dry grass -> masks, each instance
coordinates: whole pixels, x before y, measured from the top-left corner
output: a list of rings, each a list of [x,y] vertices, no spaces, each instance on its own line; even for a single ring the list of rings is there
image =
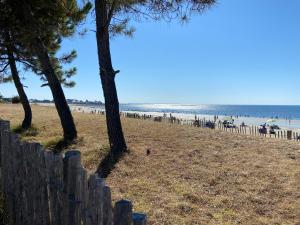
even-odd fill
[[[149,224],[195,225],[202,224],[300,224],[300,143],[275,139],[266,139],[227,133],[219,131],[158,123],[154,122],[130,119],[123,119],[123,124],[130,153],[120,162],[107,180],[112,189],[114,199],[127,198],[133,201],[135,210],[147,212],[149,219]],[[105,117],[98,115],[74,113],[74,117],[79,131],[79,143],[73,147],[81,150],[85,167],[95,170],[107,147],[107,140],[105,124]],[[34,136],[24,136],[25,139],[49,144],[61,137],[61,130],[55,110],[47,107],[33,106],[33,121],[38,133]],[[12,121],[12,125],[16,126],[21,123],[22,113],[20,106],[6,105],[0,105],[0,117]],[[151,151],[150,156],[146,155],[147,148]]]

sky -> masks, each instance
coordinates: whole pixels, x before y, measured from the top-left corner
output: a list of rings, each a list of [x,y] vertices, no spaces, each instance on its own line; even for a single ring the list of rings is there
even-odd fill
[[[241,104],[300,105],[300,99],[300,0],[218,0],[218,3],[201,15],[193,15],[188,23],[144,21],[140,23],[132,23],[137,30],[132,38],[119,36],[112,38],[111,43],[112,58],[114,69],[121,71],[116,78],[119,99],[120,103],[169,103],[192,104]],[[99,71],[95,33],[90,31],[83,37],[74,37],[63,42],[62,53],[76,48],[78,56],[72,65],[76,66],[78,70],[77,74],[74,78],[77,84],[74,88],[64,89],[67,98],[95,100],[103,100],[102,88],[99,76]],[[41,83],[35,75],[21,72],[26,79],[23,81],[29,98],[44,99],[52,99],[51,93],[48,87],[40,87]],[[13,84],[1,84],[0,91],[3,95],[9,97],[17,94]],[[86,22],[87,27],[94,29],[95,25],[93,19],[89,18]]]

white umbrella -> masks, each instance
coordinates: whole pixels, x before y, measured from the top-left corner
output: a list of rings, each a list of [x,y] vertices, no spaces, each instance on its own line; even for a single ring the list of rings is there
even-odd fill
[[[270,124],[271,123],[275,123],[277,121],[274,119],[269,119],[265,122]]]
[[[224,117],[223,120],[226,121],[232,121],[234,120],[230,117]]]

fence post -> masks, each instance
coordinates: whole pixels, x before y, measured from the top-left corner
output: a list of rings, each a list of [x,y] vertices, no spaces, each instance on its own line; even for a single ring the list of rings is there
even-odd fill
[[[4,181],[6,178],[7,171],[6,173],[7,167],[7,160],[3,160],[1,159],[6,159],[6,155],[7,149],[6,147],[8,143],[8,135],[6,131],[9,130],[10,126],[10,124],[8,121],[4,121],[0,120],[0,174],[1,186],[1,190],[4,194],[5,192],[5,183]]]
[[[105,186],[103,190],[103,197],[104,195],[103,204],[103,225],[112,225],[113,223],[113,214],[111,198],[111,192],[109,187],[107,186]]]
[[[9,218],[10,216],[10,221],[14,224],[16,224],[16,211],[15,204],[16,206],[15,191],[15,180],[16,178],[14,172],[14,164],[15,146],[16,136],[13,132],[6,131],[3,139],[7,139],[7,141],[5,144],[4,150],[6,154],[6,158],[2,161],[6,161],[6,178],[2,181],[4,182],[6,187],[4,191],[6,199],[6,204],[8,212]]]
[[[45,159],[47,174],[47,179],[49,195],[49,207],[51,212],[50,216],[51,224],[54,225],[62,225],[63,219],[62,210],[63,212],[63,205],[62,201],[63,195],[63,160],[61,156],[62,155],[55,154],[52,152],[47,151],[43,154],[45,155]]]
[[[291,130],[287,130],[287,139],[290,140],[292,139],[292,131]]]
[[[3,132],[10,129],[10,125],[9,121],[6,121],[0,120],[0,167],[2,170],[1,166],[2,168],[2,147],[3,143],[2,143],[4,140],[3,141],[1,137]],[[0,172],[0,178],[2,174]]]
[[[132,217],[132,203],[126,200],[119,200],[121,201],[116,202],[114,210],[114,225],[131,225],[133,224]]]
[[[33,224],[35,220],[36,216],[35,215],[35,209],[36,203],[35,205],[36,200],[35,199],[36,190],[34,190],[37,182],[36,182],[35,178],[36,174],[35,161],[34,162],[35,155],[33,155],[34,151],[34,144],[30,143],[24,143],[23,146],[24,152],[25,168],[26,178],[24,183],[24,187],[26,206],[27,210],[26,208],[27,213],[26,218],[27,216],[26,223],[29,224]]]
[[[81,209],[82,199],[79,198],[83,196],[79,195],[81,187],[79,183],[81,176],[82,178],[81,156],[80,152],[75,150],[71,151],[65,152],[65,156],[63,160],[64,166],[64,203],[63,207],[64,217],[64,225],[81,225]]]
[[[104,179],[98,177],[98,174],[94,174],[89,177],[88,188],[88,194],[89,192],[88,201],[88,210],[85,215],[86,219],[86,225],[104,225],[103,220],[103,210],[104,192],[104,188],[105,182],[104,184]]]
[[[22,146],[18,137],[16,137],[15,148],[14,146],[15,152],[15,160],[14,158],[15,164],[14,172],[15,174],[15,200],[16,198],[15,206],[16,222],[15,224],[23,225],[27,225],[26,221],[22,218],[27,217],[27,211],[25,205],[27,200],[23,198],[25,180],[24,177],[26,177],[25,170],[25,164],[23,146]]]
[[[295,139],[295,134],[296,133],[292,132],[292,139],[296,140]]]
[[[137,213],[133,213],[133,225],[147,225],[147,218],[145,214]]]
[[[34,143],[34,149],[36,157],[37,187],[38,197],[37,202],[36,209],[38,209],[39,215],[39,219],[41,222],[41,224],[49,225],[50,223],[49,212],[48,195],[47,188],[46,163],[45,165],[44,151],[41,145],[37,143]]]

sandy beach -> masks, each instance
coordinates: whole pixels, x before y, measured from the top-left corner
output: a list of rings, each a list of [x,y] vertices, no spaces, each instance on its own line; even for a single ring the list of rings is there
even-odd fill
[[[218,115],[199,114],[177,113],[171,113],[172,116],[180,119],[185,120],[191,121],[195,119],[195,117],[202,119],[210,120],[214,121],[214,116],[218,116],[218,119],[222,121],[224,118],[228,118],[228,115]],[[240,125],[243,123],[250,126],[252,125],[257,126],[259,126],[265,123],[266,123],[269,118],[263,118],[244,116],[232,116],[236,125]],[[294,119],[285,119],[279,118],[281,119],[276,119],[276,125],[278,125],[281,129],[286,130],[300,131],[300,120]],[[103,111],[103,107],[92,106],[78,105],[70,105],[70,108],[74,111],[78,112],[82,112]],[[148,111],[143,112],[139,111],[123,111],[121,112],[130,113],[136,113],[140,115],[163,116],[161,117],[165,116],[169,117],[170,116],[170,112],[164,112],[166,113],[150,111],[151,109]]]

